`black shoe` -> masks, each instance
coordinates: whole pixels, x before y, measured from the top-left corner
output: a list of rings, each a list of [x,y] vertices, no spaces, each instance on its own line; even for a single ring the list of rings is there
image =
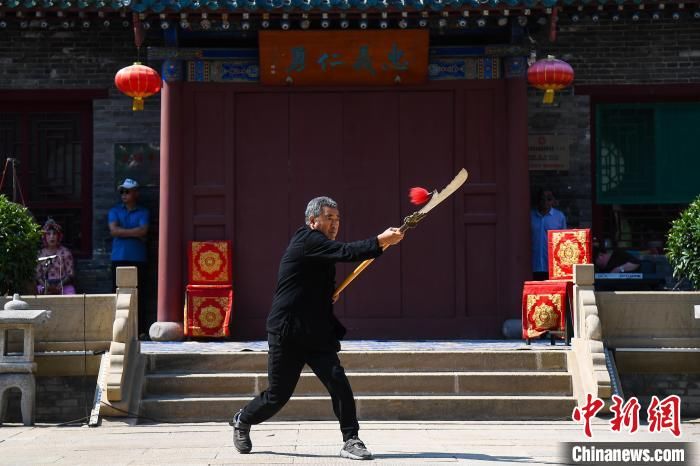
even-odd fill
[[[229,423],[234,427],[233,442],[235,447],[239,453],[244,454],[250,453],[252,449],[252,444],[249,433],[250,431],[250,425],[240,421],[241,409],[234,415],[233,420]]]
[[[369,460],[373,459],[371,452],[367,449],[363,442],[356,436],[346,441],[343,447],[340,452],[340,456],[346,458],[358,460]]]

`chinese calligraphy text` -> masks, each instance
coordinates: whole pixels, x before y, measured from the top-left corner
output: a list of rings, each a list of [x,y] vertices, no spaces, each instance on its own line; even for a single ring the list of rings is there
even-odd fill
[[[405,30],[399,31],[386,30],[382,31],[260,31],[260,59],[261,83],[269,85],[377,85],[418,84],[426,81],[428,61],[428,35],[426,30]]]

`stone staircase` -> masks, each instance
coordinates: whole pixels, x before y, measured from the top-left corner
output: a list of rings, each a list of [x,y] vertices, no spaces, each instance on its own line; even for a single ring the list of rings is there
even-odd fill
[[[522,351],[342,351],[340,356],[354,391],[359,420],[540,420],[569,418],[576,403],[572,393],[572,379],[567,370],[567,351],[535,350]],[[162,421],[228,421],[234,413],[267,386],[267,354],[263,352],[236,352],[238,353],[146,354],[147,364],[140,413],[143,418]],[[303,372],[293,398],[272,420],[334,420],[330,399],[321,383],[307,367]]]

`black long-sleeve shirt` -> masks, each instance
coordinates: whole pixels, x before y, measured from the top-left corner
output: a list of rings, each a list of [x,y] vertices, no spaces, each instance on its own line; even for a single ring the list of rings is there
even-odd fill
[[[629,262],[629,263],[638,264],[641,262],[639,260],[627,252],[623,250],[618,249],[614,249],[605,266],[600,268],[600,273],[610,273],[614,269]],[[626,272],[630,272],[629,270]]]
[[[323,233],[305,226],[297,230],[291,239],[289,245],[280,262],[277,286],[270,313],[267,320],[267,331],[275,337],[283,344],[294,344],[317,349],[338,349],[338,340],[345,334],[345,329],[333,314],[332,299],[335,288],[335,262],[353,262],[377,257],[383,253],[376,237],[348,243],[344,243],[328,239]]]

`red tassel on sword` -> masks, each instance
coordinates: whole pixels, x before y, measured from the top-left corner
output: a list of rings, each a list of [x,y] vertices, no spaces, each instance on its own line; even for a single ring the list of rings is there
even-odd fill
[[[412,187],[409,191],[409,198],[411,203],[415,205],[420,205],[426,203],[430,199],[431,193],[424,188],[420,187]]]

